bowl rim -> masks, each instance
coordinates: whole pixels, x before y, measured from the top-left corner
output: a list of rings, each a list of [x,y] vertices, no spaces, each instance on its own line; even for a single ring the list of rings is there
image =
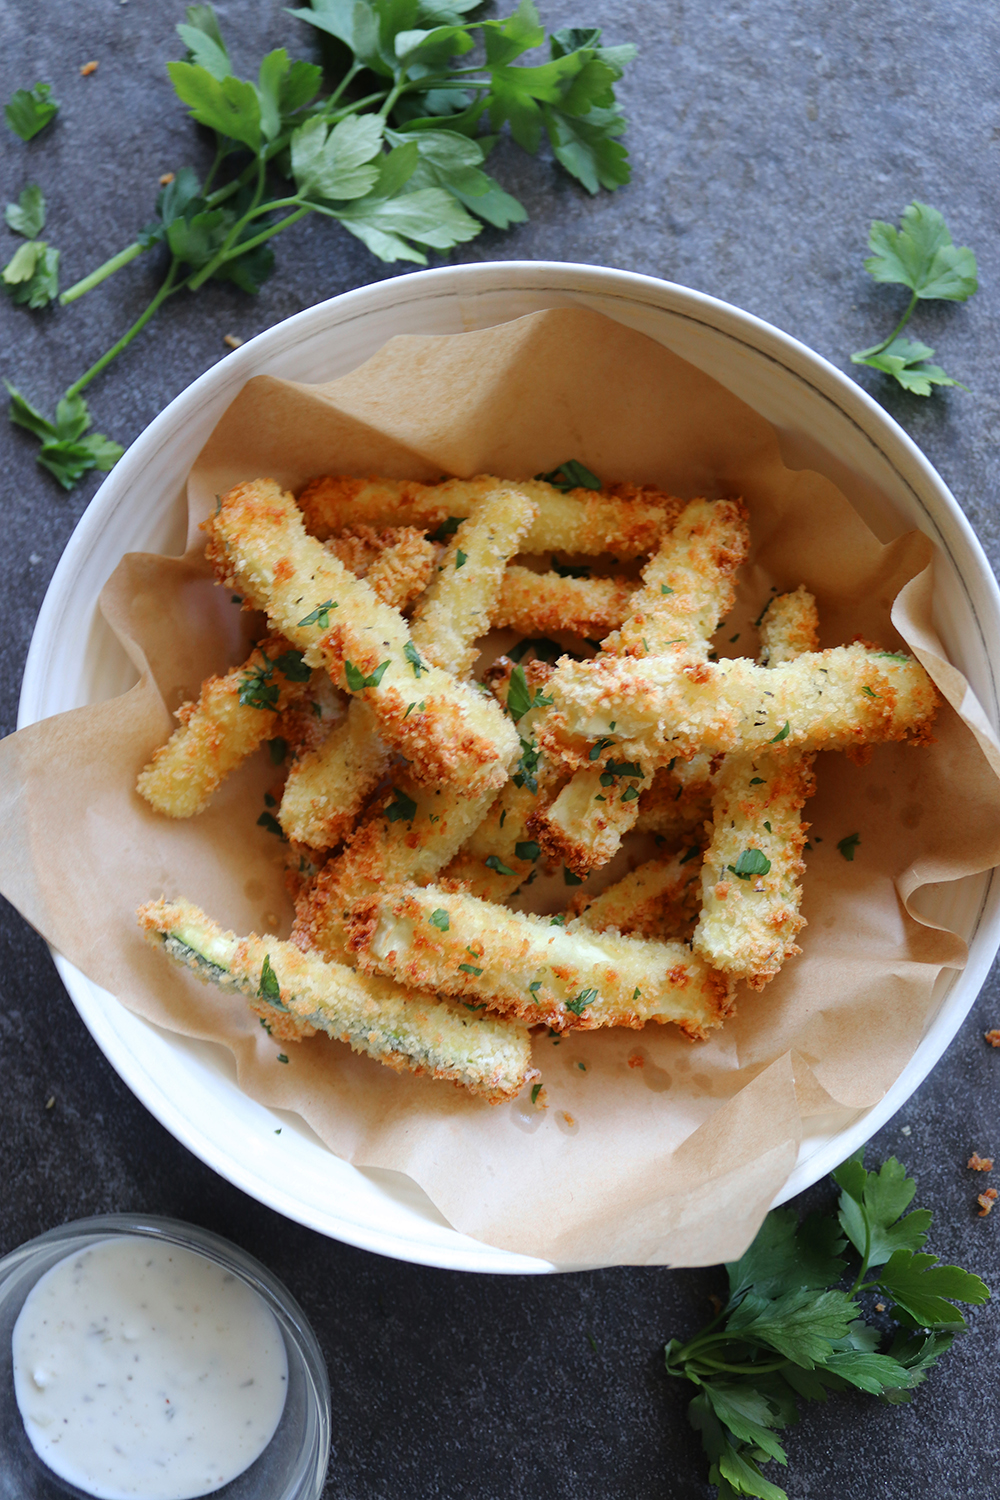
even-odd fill
[[[982,705],[994,729],[1000,729],[1000,688],[983,625],[986,615],[1000,634],[1000,587],[973,529],[944,480],[897,421],[845,373],[797,339],[755,315],[708,294],[641,273],[571,262],[503,260],[458,264],[389,277],[315,304],[267,329],[218,362],[178,394],[141,433],[101,485],[70,538],[46,592],[31,639],[22,681],[17,728],[37,721],[48,667],[60,636],[67,581],[79,573],[148,462],[173,438],[174,429],[227,386],[235,392],[254,374],[265,372],[266,363],[317,331],[331,332],[388,306],[489,293],[582,294],[659,309],[703,327],[782,367],[845,415],[909,488],[927,522],[926,530],[949,557],[965,592],[987,663],[990,700]],[[54,953],[59,972],[82,1019],[111,1063],[153,1115],[201,1160],[248,1193],[307,1226],[365,1249],[444,1268],[506,1272],[551,1271],[559,1267],[483,1245],[486,1256],[468,1256],[460,1245],[453,1254],[417,1253],[411,1241],[396,1246],[383,1231],[352,1224],[334,1230],[274,1188],[266,1198],[253,1175],[200,1136],[158,1089],[138,1085],[128,1073],[128,1048],[116,1047],[109,1028],[100,1024],[95,1000],[77,981],[87,979],[62,956]],[[775,1207],[818,1180],[891,1118],[939,1060],[974,1003],[1000,945],[1000,886],[996,870],[989,872],[969,939],[969,960],[948,991],[961,990],[962,1004],[942,1005],[899,1078],[878,1103],[864,1110],[796,1167],[775,1200]],[[451,1230],[465,1245],[475,1243]]]

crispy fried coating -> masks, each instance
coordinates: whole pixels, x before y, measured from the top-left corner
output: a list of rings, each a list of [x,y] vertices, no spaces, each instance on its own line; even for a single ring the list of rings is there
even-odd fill
[[[684,841],[688,847],[700,837],[702,826],[711,816],[711,800],[714,783],[714,774],[710,758],[698,755],[690,762],[679,761],[658,768],[648,789],[644,785],[640,795],[639,813],[635,825],[636,832],[655,834],[674,844]],[[696,773],[691,781],[682,780],[678,773],[690,772],[693,767]]]
[[[417,604],[411,626],[412,641],[424,659],[460,678],[467,678],[480,652],[475,642],[488,632],[503,582],[506,564],[516,554],[537,513],[537,505],[514,488],[496,488],[474,503],[470,516],[458,527],[439,564],[434,580]]]
[[[370,705],[360,698],[352,699],[346,715],[317,749],[305,753],[292,765],[285,786],[277,818],[289,840],[321,851],[340,843],[352,829],[367,798],[389,767],[390,755],[378,733],[378,722]]]
[[[643,570],[643,585],[632,598],[632,612],[620,628],[602,643],[602,654],[636,657],[660,656],[666,653],[689,660],[707,660],[711,636],[735,600],[735,573],[747,554],[749,543],[746,511],[741,501],[698,499],[686,504],[675,527]],[[621,846],[622,837],[637,823],[642,782],[650,783],[659,759],[638,753],[628,756],[602,755],[600,745],[588,752],[589,765],[579,768],[551,805],[537,814],[532,827],[546,852],[581,877],[610,860]],[[632,769],[632,779],[614,769],[625,764]],[[613,731],[603,742],[612,745]]]
[[[701,895],[700,871],[701,865],[700,850],[696,848],[665,859],[652,859],[642,864],[595,896],[578,894],[569,905],[575,917],[566,924],[568,932],[583,927],[600,932],[614,932],[629,936],[668,941],[689,941],[698,918]]]
[[[800,915],[802,859],[807,830],[800,817],[801,807],[814,790],[813,753],[794,749],[781,754],[766,751],[756,756],[726,755],[716,775],[712,809],[712,832],[701,872],[701,912],[693,943],[711,965],[759,990],[778,973],[784,961],[800,951],[795,941],[806,920]],[[818,642],[818,616],[814,597],[804,587],[773,599],[760,624],[760,664],[775,667],[816,649]]]
[[[522,546],[529,553],[561,552],[595,554],[607,551],[619,557],[641,556],[655,549],[662,532],[677,516],[684,503],[652,486],[616,485],[600,492],[580,489],[564,494],[544,481],[502,479],[482,474],[471,479],[451,479],[432,485],[378,478],[360,479],[349,476],[326,476],[311,480],[298,499],[309,532],[322,540],[353,525],[409,525],[432,532],[451,518],[466,519],[475,503],[492,489],[516,484],[518,490],[538,505],[538,514]]]
[[[346,924],[351,904],[384,886],[430,882],[449,861],[482,821],[496,795],[493,791],[467,796],[450,787],[426,787],[402,775],[375,802],[364,822],[358,827],[340,855],[328,861],[297,905],[292,941],[305,950],[314,949],[333,959],[345,957]]]
[[[207,554],[225,586],[236,586],[255,607],[264,608],[313,666],[325,665],[338,686],[364,695],[378,716],[382,740],[410,760],[413,775],[422,781],[459,784],[473,792],[502,786],[517,751],[517,736],[493,701],[420,658],[401,615],[378,599],[366,582],[359,580],[312,537],[307,536],[293,498],[271,479],[237,485],[220,499],[218,511],[203,525],[209,536]]]
[[[138,920],[149,940],[206,982],[242,992],[276,1041],[297,1042],[319,1030],[393,1069],[450,1081],[494,1104],[514,1097],[536,1072],[530,1068],[531,1040],[526,1028],[503,1019],[473,1014],[464,1006],[402,987],[304,953],[290,943],[251,934],[243,939],[224,931],[192,903],[156,901],[139,908]]]
[[[701,916],[694,936],[694,948],[712,966],[761,990],[779,971],[785,959],[800,952],[795,940],[806,921],[800,916],[802,857],[807,828],[801,821],[801,808],[815,789],[812,754],[793,751],[784,755],[765,751],[757,755],[727,755],[719,773],[713,801],[713,830],[702,868]]]
[[[567,931],[560,920],[528,915],[438,886],[406,887],[382,892],[356,904],[350,920],[350,945],[362,970],[394,976],[398,981],[456,996],[470,995],[493,1009],[531,1024],[544,1023],[559,1031],[614,1026],[640,1028],[650,1020],[675,1023],[691,1038],[701,1038],[721,1023],[731,1008],[729,982],[712,971],[682,943],[650,942],[586,930]]]
[[[672,756],[687,758],[696,751],[757,753],[771,744],[813,750],[846,750],[889,741],[928,742],[938,697],[924,669],[912,658],[855,644],[807,654],[773,668],[762,668],[742,657],[712,663],[653,657],[642,660],[598,657],[588,662],[560,662],[547,685],[555,701],[537,727],[542,747],[576,765],[588,764],[589,743],[601,737],[613,741],[613,755],[662,763]]]
[[[633,598],[631,613],[619,630],[602,642],[602,650],[618,655],[649,656],[680,648],[706,660],[712,635],[735,601],[735,574],[750,550],[746,508],[740,500],[698,500],[687,503],[675,526],[642,571],[643,585]]]
[[[777,596],[769,603],[759,625],[760,649],[758,660],[761,666],[774,667],[793,660],[806,653],[817,652],[819,644],[819,625],[816,601],[804,586],[800,586],[796,591]]]
[[[621,624],[630,611],[636,583],[626,578],[580,578],[564,577],[553,571],[539,573],[512,563],[505,571],[500,596],[491,621],[496,628],[510,628],[533,635],[565,631],[591,639]]]
[[[429,584],[434,566],[435,549],[420,530],[412,527],[391,527],[379,532],[368,526],[358,525],[347,529],[338,536],[330,538],[324,545],[357,577],[363,578],[382,602],[401,611],[405,611]]]
[[[175,714],[181,724],[138,776],[136,789],[155,810],[168,817],[187,818],[203,811],[222,782],[265,740],[275,736],[279,714],[305,692],[311,674],[285,638],[275,635],[257,644],[246,661],[223,676],[211,676],[203,682],[198,701],[185,703]]]

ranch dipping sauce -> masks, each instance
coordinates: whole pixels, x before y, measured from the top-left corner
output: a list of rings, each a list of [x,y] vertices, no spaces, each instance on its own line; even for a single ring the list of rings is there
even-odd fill
[[[14,1327],[12,1341],[15,1396],[29,1440],[40,1459],[59,1476],[101,1500],[185,1500],[214,1491],[244,1471],[267,1447],[281,1419],[287,1392],[287,1356],[279,1325],[259,1294],[230,1271],[192,1250],[145,1236],[122,1236],[101,1241],[60,1261],[40,1278],[26,1299]]]

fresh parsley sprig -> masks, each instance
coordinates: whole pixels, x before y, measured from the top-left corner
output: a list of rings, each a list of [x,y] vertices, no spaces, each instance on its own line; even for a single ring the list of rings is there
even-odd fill
[[[139,318],[65,393],[75,398],[139,335],[167,299],[215,280],[228,280],[254,294],[275,267],[271,240],[311,214],[320,214],[357,237],[382,261],[406,260],[424,265],[429,250],[446,251],[474,238],[486,224],[502,229],[527,219],[526,209],[483,169],[488,154],[505,124],[519,145],[535,154],[546,136],[557,161],[591,193],[618,187],[630,179],[626,152],[618,140],[626,125],[615,104],[614,86],[636,49],[602,46],[600,29],[562,29],[547,37],[532,0],[523,0],[507,19],[468,21],[477,0],[315,0],[289,13],[346,46],[350,60],[338,78],[326,78],[321,67],[276,48],[261,61],[256,79],[237,78],[216,16],[210,4],[190,5],[178,30],[187,56],[166,66],[175,91],[195,122],[215,132],[216,156],[203,182],[190,167],[181,168],[156,199],[156,217],[125,247],[61,294],[60,304],[69,305],[154,247],[163,246],[169,256],[161,286]],[[20,300],[56,296],[55,266],[46,247],[22,247],[3,276],[10,287],[33,283]],[[29,106],[18,94],[7,108],[33,134],[54,107],[36,87]],[[548,42],[548,60],[532,64],[522,60]],[[475,65],[457,66],[475,52]]]
[[[22,190],[17,203],[8,202],[5,209],[5,223],[14,233],[24,236],[26,243],[20,246],[0,273],[0,284],[14,302],[37,309],[45,306],[55,299],[58,293],[58,271],[60,252],[38,238],[45,226],[46,205],[44,196],[38,184],[31,184]]]
[[[927,345],[900,336],[920,300],[967,301],[978,289],[976,258],[970,248],[955,246],[940,212],[915,200],[904,210],[899,229],[880,220],[872,223],[868,242],[873,253],[863,264],[877,282],[902,284],[912,292],[907,308],[892,333],[873,347],[851,354],[852,363],[867,365],[892,376],[905,389],[917,395],[928,396],[933,385],[966,387],[946,374],[940,366],[929,363],[936,352]]]
[[[53,98],[51,85],[38,81],[31,90],[19,89],[13,94],[4,111],[7,124],[22,140],[27,141],[33,138],[54,118],[59,109],[59,101]]]
[[[689,1381],[699,1390],[688,1406],[689,1421],[700,1434],[720,1500],[750,1495],[761,1500],[787,1500],[786,1491],[765,1477],[759,1465],[772,1460],[785,1466],[788,1458],[775,1432],[800,1421],[799,1401],[826,1400],[828,1392],[856,1387],[892,1404],[905,1403],[966,1323],[955,1301],[979,1305],[991,1295],[979,1277],[923,1251],[933,1215],[926,1209],[906,1213],[917,1186],[893,1157],[877,1172],[865,1171],[862,1150],[832,1174],[841,1189],[837,1217],[813,1214],[799,1224],[792,1210],[773,1210],[741,1260],[727,1265],[730,1298],[706,1327],[686,1344],[672,1338],[665,1348],[667,1374]],[[861,1296],[876,1293],[890,1306],[895,1327],[886,1349],[880,1353],[881,1330],[866,1322]],[[861,1263],[846,1291],[847,1264],[842,1254],[850,1243]]]

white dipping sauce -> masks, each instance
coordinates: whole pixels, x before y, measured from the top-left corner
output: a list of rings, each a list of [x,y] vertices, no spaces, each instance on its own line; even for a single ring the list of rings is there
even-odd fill
[[[287,1393],[287,1357],[278,1323],[261,1298],[237,1276],[196,1252],[146,1237],[121,1235],[65,1258],[43,1275],[27,1297],[13,1330],[14,1391],[27,1434],[38,1457],[61,1477],[101,1500],[185,1500],[214,1491],[245,1470],[269,1444],[281,1417]]]

